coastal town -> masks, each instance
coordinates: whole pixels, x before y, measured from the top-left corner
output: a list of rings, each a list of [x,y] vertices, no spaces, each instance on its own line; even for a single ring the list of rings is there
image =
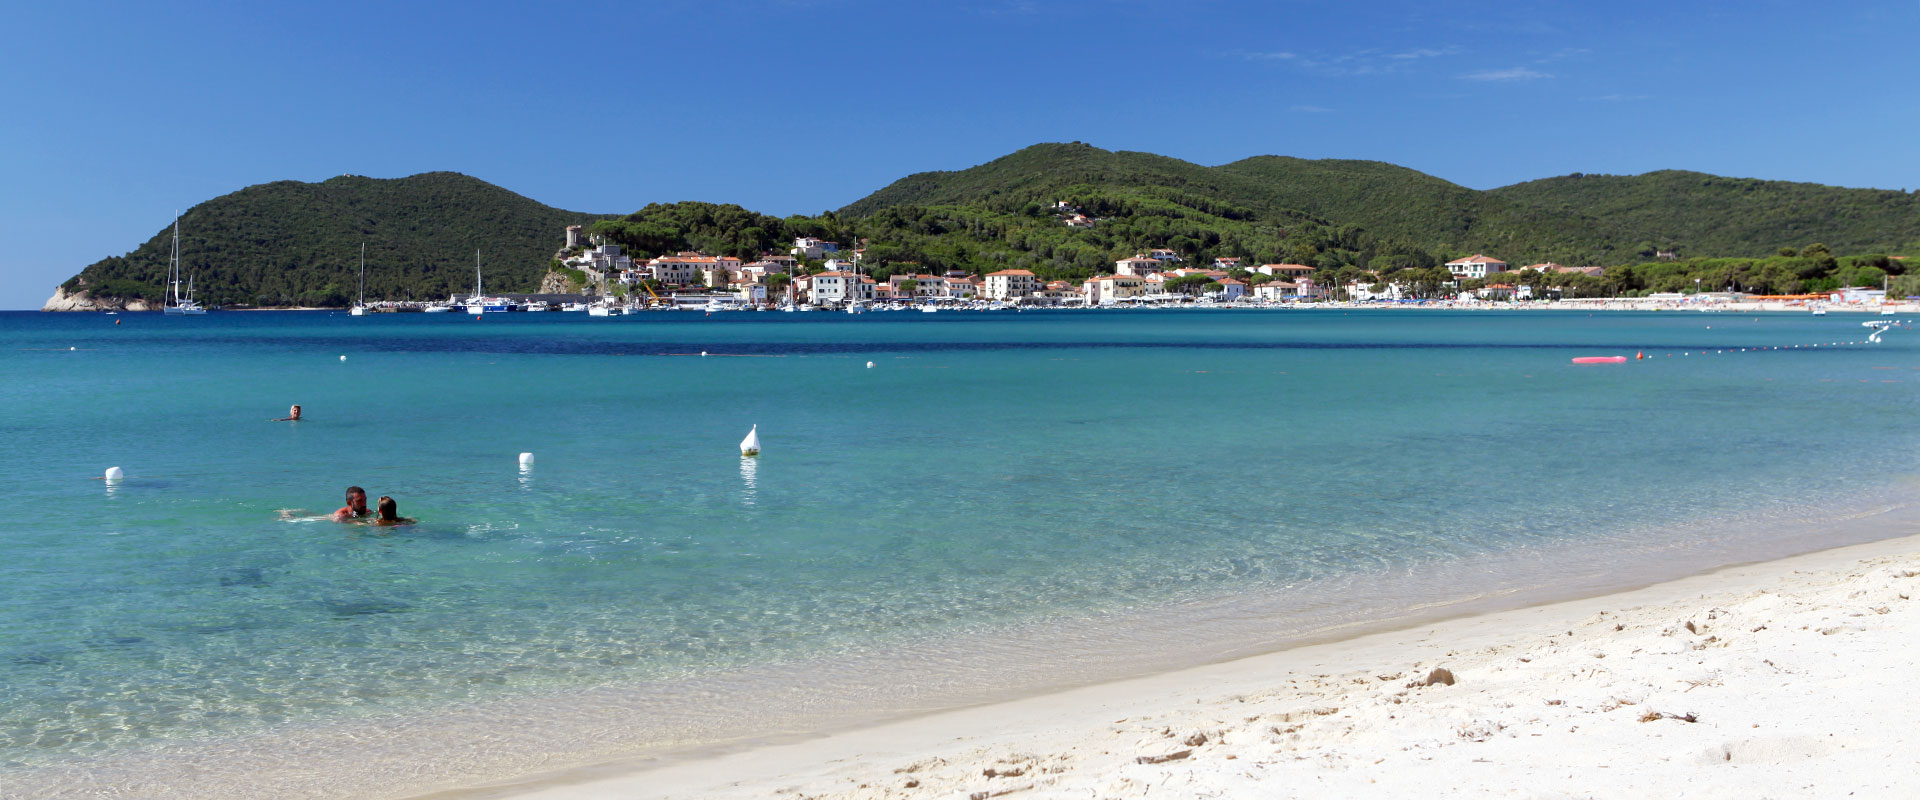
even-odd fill
[[[1603,278],[1604,267],[1540,263],[1517,266],[1483,253],[1449,261],[1420,288],[1412,282],[1349,269],[1334,277],[1311,265],[1292,263],[1249,264],[1236,257],[1216,257],[1203,264],[1190,263],[1174,249],[1155,248],[1114,261],[1109,272],[1078,282],[1045,280],[1026,269],[924,272],[915,264],[890,264],[883,278],[869,273],[864,239],[854,248],[814,237],[796,237],[787,253],[765,252],[753,260],[688,250],[646,258],[575,226],[570,226],[538,294],[458,295],[440,304],[377,304],[373,310],[586,311],[597,316],[689,308],[710,311],[755,310],[814,311],[1149,307],[1294,308],[1308,305],[1515,308],[1566,306],[1614,309],[1702,309],[1842,312],[1920,309],[1911,298],[1889,298],[1885,287],[1852,287],[1795,295],[1767,295],[1697,286],[1695,292],[1660,292],[1638,297],[1568,297],[1552,285],[1554,277]],[[1089,226],[1099,222],[1061,203],[1057,209],[1066,226]]]

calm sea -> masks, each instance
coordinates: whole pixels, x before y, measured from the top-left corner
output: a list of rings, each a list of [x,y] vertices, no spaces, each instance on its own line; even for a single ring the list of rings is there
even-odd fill
[[[1392,620],[1620,587],[1739,561],[1912,532],[1920,461],[1920,331],[1898,330],[1869,346],[1858,315],[1271,311],[659,314],[603,320],[572,314],[350,316],[324,312],[213,313],[203,318],[0,313],[0,480],[16,504],[0,545],[0,779],[33,795],[115,791],[143,795],[397,795],[644,751],[773,736],[1249,654]],[[350,483],[393,498],[418,525],[386,529],[299,519],[338,508]],[[1646,361],[1576,368],[1571,357],[1641,353]],[[757,424],[765,454],[742,460],[736,443]],[[307,420],[268,423],[298,402]]]

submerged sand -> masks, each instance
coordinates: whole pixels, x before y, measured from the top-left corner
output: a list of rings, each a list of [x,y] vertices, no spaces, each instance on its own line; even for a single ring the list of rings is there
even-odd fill
[[[1920,722],[1912,679],[1920,653],[1920,537],[1910,536],[1719,571],[1617,594],[1458,619],[1150,677],[932,715],[804,741],[689,761],[616,764],[436,795],[443,798],[512,797],[567,800],[656,797],[947,798],[1026,797],[1920,797]]]

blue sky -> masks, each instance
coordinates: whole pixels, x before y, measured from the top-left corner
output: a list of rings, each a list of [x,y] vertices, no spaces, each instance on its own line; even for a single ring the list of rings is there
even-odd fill
[[[1907,190],[1920,188],[1919,2],[1446,2],[844,1],[516,3],[0,3],[0,308],[37,308],[59,283],[93,260],[126,252],[165,226],[172,212],[255,183],[356,174],[390,178],[439,169],[465,172],[562,209],[623,214],[655,201],[709,200],[781,215],[835,209],[914,171],[965,168],[1040,141],[1077,141],[1216,164],[1262,154],[1389,161],[1479,189],[1574,172],[1628,174],[1675,167],[1728,175]]]

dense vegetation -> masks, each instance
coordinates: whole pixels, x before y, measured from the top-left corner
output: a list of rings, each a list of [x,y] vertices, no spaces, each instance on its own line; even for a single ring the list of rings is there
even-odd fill
[[[1761,256],[1820,240],[1837,252],[1911,252],[1920,249],[1920,192],[1840,188],[1815,184],[1733,178],[1681,171],[1659,171],[1636,176],[1574,175],[1538,180],[1492,190],[1490,194],[1534,206],[1552,214],[1580,215],[1607,220],[1634,243],[1625,246],[1630,250],[1673,249],[1692,256]]]
[[[765,251],[784,252],[796,236],[813,236],[868,250],[861,268],[881,279],[902,272],[1028,268],[1044,279],[1080,280],[1112,270],[1113,261],[1152,248],[1171,248],[1197,266],[1228,255],[1249,264],[1281,262],[1315,265],[1323,279],[1364,280],[1372,273],[1432,295],[1449,281],[1441,263],[1480,251],[1518,265],[1545,261],[1610,267],[1604,278],[1550,273],[1513,279],[1582,295],[1735,288],[1765,293],[1801,293],[1893,279],[1896,291],[1912,282],[1900,254],[1920,255],[1920,195],[1663,172],[1634,177],[1568,176],[1480,192],[1382,162],[1257,157],[1212,168],[1147,153],[1113,152],[1075,143],[1037,145],[966,170],[911,175],[834,213],[778,218],[733,205],[691,202],[653,205],[611,220],[555,209],[466,176],[438,172],[391,181],[346,176],[317,184],[285,182],[257,186],[198,205],[182,218],[184,260],[205,301],[219,303],[341,305],[351,300],[360,242],[367,242],[369,298],[439,297],[470,286],[472,250],[484,251],[489,289],[532,290],[568,224],[591,222],[590,231],[642,258],[688,250],[752,259]],[[159,298],[170,238],[165,229],[133,253],[93,264],[65,286],[102,296]],[[1091,227],[1067,227],[1056,200],[1099,221]],[[1655,261],[1656,251],[1675,249],[1688,259]]]
[[[352,301],[358,279],[360,244],[366,243],[368,299],[437,298],[472,287],[475,250],[485,262],[487,287],[507,291],[530,291],[537,283],[551,254],[562,243],[565,225],[589,222],[592,216],[551,208],[501,188],[464,175],[442,172],[388,180],[343,175],[320,183],[285,181],[254,186],[197,205],[180,217],[183,272],[193,276],[197,299],[214,304],[341,306]],[[161,299],[173,234],[170,224],[133,252],[93,263],[63,285],[69,292],[84,289],[98,297]]]

